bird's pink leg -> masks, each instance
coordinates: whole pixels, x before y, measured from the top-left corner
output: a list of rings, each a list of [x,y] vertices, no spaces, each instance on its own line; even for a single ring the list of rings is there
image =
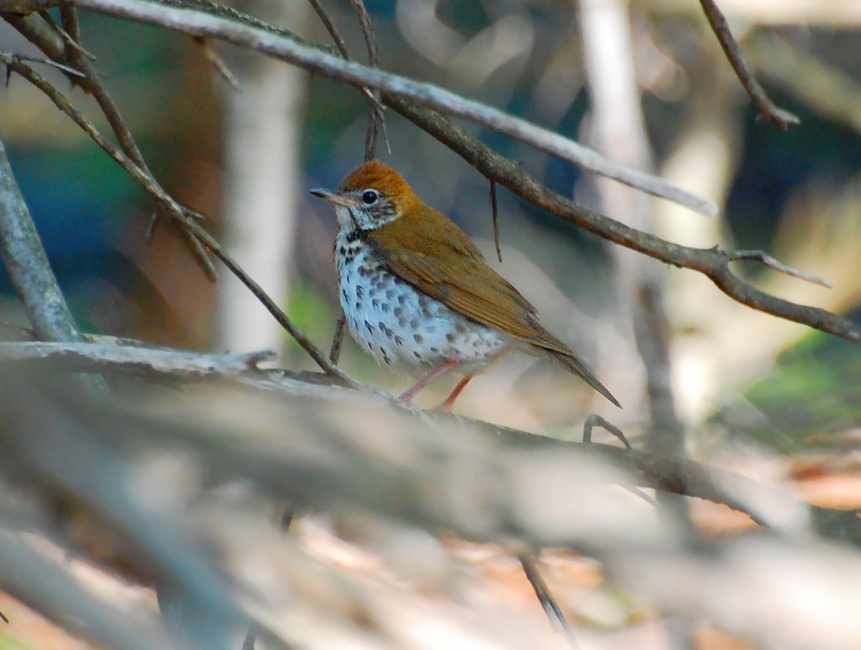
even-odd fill
[[[458,365],[460,361],[454,360],[450,360],[436,368],[422,378],[413,386],[401,395],[399,399],[410,402],[417,393],[431,382],[436,379],[450,369]]]
[[[455,401],[474,375],[468,375],[460,381],[448,397],[438,408],[441,411],[445,413],[450,413],[453,405]]]

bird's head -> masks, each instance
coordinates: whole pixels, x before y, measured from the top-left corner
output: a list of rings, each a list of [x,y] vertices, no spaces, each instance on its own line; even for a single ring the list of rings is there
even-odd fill
[[[362,164],[348,174],[341,182],[335,191],[318,188],[310,190],[312,194],[331,203],[335,207],[340,229],[348,231],[366,231],[375,230],[400,218],[414,210],[421,207],[422,203],[403,178],[392,168],[376,160],[372,160]]]

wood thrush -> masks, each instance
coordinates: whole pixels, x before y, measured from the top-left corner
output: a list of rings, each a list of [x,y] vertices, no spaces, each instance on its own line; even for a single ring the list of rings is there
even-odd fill
[[[379,161],[368,161],[351,171],[334,192],[316,188],[310,192],[334,205],[339,228],[333,253],[339,277],[340,300],[352,337],[379,362],[421,379],[400,398],[409,401],[419,390],[448,370],[455,370],[465,376],[440,407],[447,412],[473,375],[486,370],[495,360],[513,351],[557,360],[569,371],[578,375],[616,406],[620,404],[568,347],[540,324],[536,310],[515,288],[491,268],[470,238],[444,215],[424,204],[399,174]]]

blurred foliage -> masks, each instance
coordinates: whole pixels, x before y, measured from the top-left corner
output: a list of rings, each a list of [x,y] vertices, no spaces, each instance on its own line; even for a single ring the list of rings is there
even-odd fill
[[[787,453],[810,451],[836,451],[846,448],[857,448],[861,442],[861,381],[861,349],[855,344],[817,332],[781,353],[767,375],[743,393],[744,402],[731,404],[717,411],[708,424],[721,426],[736,440],[757,442]],[[861,317],[861,312],[856,311],[853,318],[857,323]]]
[[[62,136],[45,130],[46,119],[20,120],[25,110],[53,116],[54,107],[16,78],[0,93],[0,125],[15,171],[77,317],[90,329],[203,348],[207,346],[212,287],[178,260],[185,255],[167,229],[159,229],[150,248],[143,241],[152,205],[111,160],[61,118]],[[757,75],[778,103],[801,115],[802,125],[785,133],[758,120],[694,5],[688,13],[658,13],[643,3],[633,9],[634,37],[645,115],[658,169],[688,132],[696,132],[707,118],[704,108],[723,96],[721,119],[740,124],[728,144],[736,153],[723,212],[723,228],[739,247],[771,249],[776,232],[797,207],[801,188],[826,180],[833,187],[854,183],[861,172],[861,135],[847,123],[793,93],[764,67]],[[420,3],[368,1],[384,68],[441,85],[588,142],[588,94],[584,85],[578,19],[569,2],[494,3],[482,0],[441,0],[430,24],[415,12]],[[176,197],[206,213],[216,234],[222,187],[222,97],[233,91],[214,73],[197,44],[163,30],[82,12],[82,36],[157,176]],[[502,242],[524,254],[585,312],[600,318],[611,298],[603,243],[499,190]],[[448,214],[475,238],[491,238],[488,183],[452,153],[388,110],[391,155],[381,140],[377,155],[394,163],[429,204]],[[300,187],[334,186],[347,170],[361,160],[368,104],[355,89],[319,76],[310,76],[302,143]],[[299,196],[300,219],[295,258],[295,293],[284,298],[291,315],[325,349],[337,309],[330,249],[335,224],[327,207]],[[836,22],[834,26],[756,26],[738,31],[744,49],[747,40],[781,38],[802,56],[813,56],[859,85],[858,26]],[[590,202],[590,188],[575,167],[474,125],[461,124],[560,192]],[[356,60],[365,60],[365,45],[348,2],[327,2],[327,8]],[[814,354],[808,375],[777,365],[787,391],[804,383],[801,376],[825,375],[818,387],[838,381]],[[90,114],[97,115],[90,101],[53,71],[45,72]],[[348,342],[345,360],[366,376],[373,367]],[[758,388],[754,396],[777,408],[781,388]],[[306,37],[328,43],[327,34],[316,22]],[[11,32],[1,32],[14,45],[28,51]],[[504,23],[516,26],[514,38],[500,28]],[[12,295],[5,278],[0,289]],[[851,407],[843,417],[855,421]]]

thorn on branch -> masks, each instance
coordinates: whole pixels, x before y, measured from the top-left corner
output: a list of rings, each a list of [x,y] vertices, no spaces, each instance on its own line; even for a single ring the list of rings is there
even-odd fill
[[[804,272],[784,264],[762,251],[754,250],[743,250],[730,253],[726,253],[729,261],[756,261],[781,273],[827,288],[833,288],[832,284],[826,280],[817,276]]]
[[[800,119],[792,113],[777,106],[768,96],[751,72],[745,60],[724,16],[713,0],[700,0],[702,6],[707,19],[736,75],[751,99],[761,111],[761,117],[768,121],[774,121],[780,129],[785,131],[789,126],[800,124]]]
[[[51,66],[73,76],[81,78],[85,78],[85,74],[71,67],[51,60],[46,58],[20,54],[13,54],[11,53],[7,55],[17,61],[26,61]],[[6,65],[6,86],[8,87],[9,80],[12,72],[9,65]]]

